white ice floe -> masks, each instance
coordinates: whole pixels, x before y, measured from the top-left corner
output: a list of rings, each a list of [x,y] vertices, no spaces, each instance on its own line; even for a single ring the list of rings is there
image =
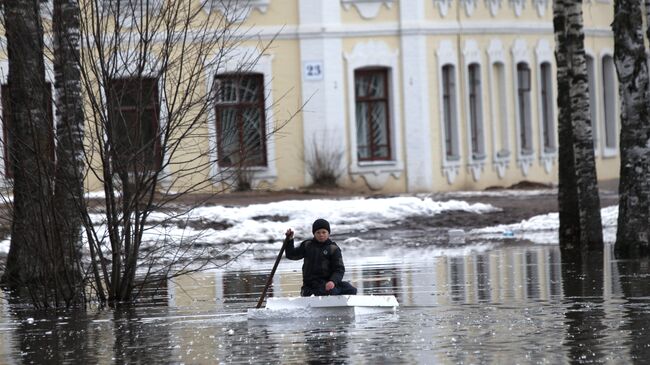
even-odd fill
[[[513,238],[521,240],[527,240],[539,244],[558,244],[559,213],[551,213],[543,215],[539,215],[515,224],[502,225],[472,230],[468,233],[474,238],[495,239],[502,238]],[[618,214],[618,206],[612,206],[601,209],[601,214],[604,238],[605,242],[614,242],[616,230]]]

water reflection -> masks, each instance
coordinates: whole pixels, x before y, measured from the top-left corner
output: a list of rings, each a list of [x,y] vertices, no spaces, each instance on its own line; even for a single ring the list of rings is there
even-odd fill
[[[510,246],[486,252],[450,257],[427,257],[425,253],[412,259],[366,261],[362,258],[348,261],[346,277],[364,294],[391,294],[397,297],[401,306],[397,314],[360,318],[314,318],[267,321],[247,321],[245,310],[254,306],[265,283],[267,271],[212,271],[181,277],[168,282],[162,293],[143,306],[111,311],[36,315],[0,300],[0,355],[4,363],[166,363],[212,364],[217,363],[401,363],[643,363],[650,355],[650,260],[614,261],[608,249],[602,257],[592,256],[581,266],[562,264],[558,246]],[[301,284],[299,266],[283,262],[273,281],[269,296],[298,296]],[[263,262],[260,267],[271,267],[272,263]]]

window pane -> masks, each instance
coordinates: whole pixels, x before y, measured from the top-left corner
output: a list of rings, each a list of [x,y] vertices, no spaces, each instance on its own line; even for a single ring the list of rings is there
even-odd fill
[[[237,114],[235,108],[222,108],[219,110],[218,121],[219,129],[218,131],[220,142],[219,156],[220,160],[220,164],[230,166],[228,165],[233,165],[239,162],[239,142],[237,122]]]
[[[262,86],[259,79],[254,77],[243,77],[241,80],[241,85],[240,89],[241,99],[242,102],[254,102],[260,100],[260,89]]]
[[[253,164],[257,165],[264,164],[264,153],[263,149],[264,145],[264,132],[261,120],[260,109],[256,108],[247,108],[243,110],[243,141],[244,149],[247,153],[247,159]]]
[[[357,145],[358,150],[357,155],[359,160],[386,160],[391,158],[389,121],[388,108],[388,102],[386,86],[387,74],[388,69],[364,69],[355,71],[356,109]]]
[[[262,74],[238,74],[236,75],[217,75],[217,82],[223,95],[218,100],[216,106],[219,160],[219,164],[223,166],[231,166],[237,164],[252,166],[266,166],[265,133],[265,109],[263,89],[264,85]]]

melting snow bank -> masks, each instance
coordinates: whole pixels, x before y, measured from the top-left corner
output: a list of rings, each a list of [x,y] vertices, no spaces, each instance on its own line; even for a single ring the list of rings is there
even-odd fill
[[[145,234],[145,240],[160,240],[161,236],[177,240],[190,237],[196,241],[212,245],[248,242],[276,242],[282,240],[287,228],[292,228],[296,233],[296,239],[311,238],[311,225],[315,219],[323,217],[330,222],[333,234],[338,235],[365,231],[378,228],[388,228],[403,220],[413,216],[432,216],[445,211],[460,210],[479,214],[500,210],[490,205],[478,203],[474,204],[456,200],[441,202],[429,198],[407,197],[398,198],[330,200],[304,200],[286,201],[237,207],[220,206],[200,207],[181,215],[155,213],[150,216],[150,222],[155,223]],[[216,224],[216,229],[210,227]]]
[[[468,233],[474,238],[479,239],[497,239],[505,237],[528,241],[539,244],[558,244],[559,213],[550,213],[544,215],[536,216],[516,224],[502,225],[472,230]],[[603,229],[604,241],[608,243],[615,242],[618,213],[618,206],[612,206],[601,209],[601,214]]]

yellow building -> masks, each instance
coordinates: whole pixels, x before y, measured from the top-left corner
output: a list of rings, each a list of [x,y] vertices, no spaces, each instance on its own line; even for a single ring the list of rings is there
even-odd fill
[[[203,175],[217,175],[236,162],[236,152],[228,147],[249,143],[251,162],[246,169],[254,186],[280,189],[304,187],[313,183],[308,167],[315,153],[335,161],[341,187],[390,193],[471,190],[510,185],[524,180],[547,183],[557,183],[557,114],[552,0],[237,0],[235,10],[226,15],[256,40],[242,43],[227,61],[206,69],[206,90],[213,84],[225,89],[255,90],[246,101],[225,96],[217,99],[207,115],[207,137],[196,143],[208,146],[211,154]],[[593,0],[583,3],[596,159],[599,180],[618,177],[618,96],[613,59],[613,38],[610,27],[613,15],[612,0]],[[240,123],[253,123],[271,136],[253,142],[223,131],[230,127],[240,131],[250,127]],[[232,76],[247,56],[256,60],[245,75]],[[204,6],[205,13],[224,11],[223,1],[213,0]],[[0,82],[6,83],[7,63],[0,61]],[[8,171],[5,157],[0,159],[0,170]],[[259,44],[273,40],[271,46],[262,50]],[[98,189],[97,183],[89,181],[90,190]],[[279,134],[270,132],[282,125]]]

